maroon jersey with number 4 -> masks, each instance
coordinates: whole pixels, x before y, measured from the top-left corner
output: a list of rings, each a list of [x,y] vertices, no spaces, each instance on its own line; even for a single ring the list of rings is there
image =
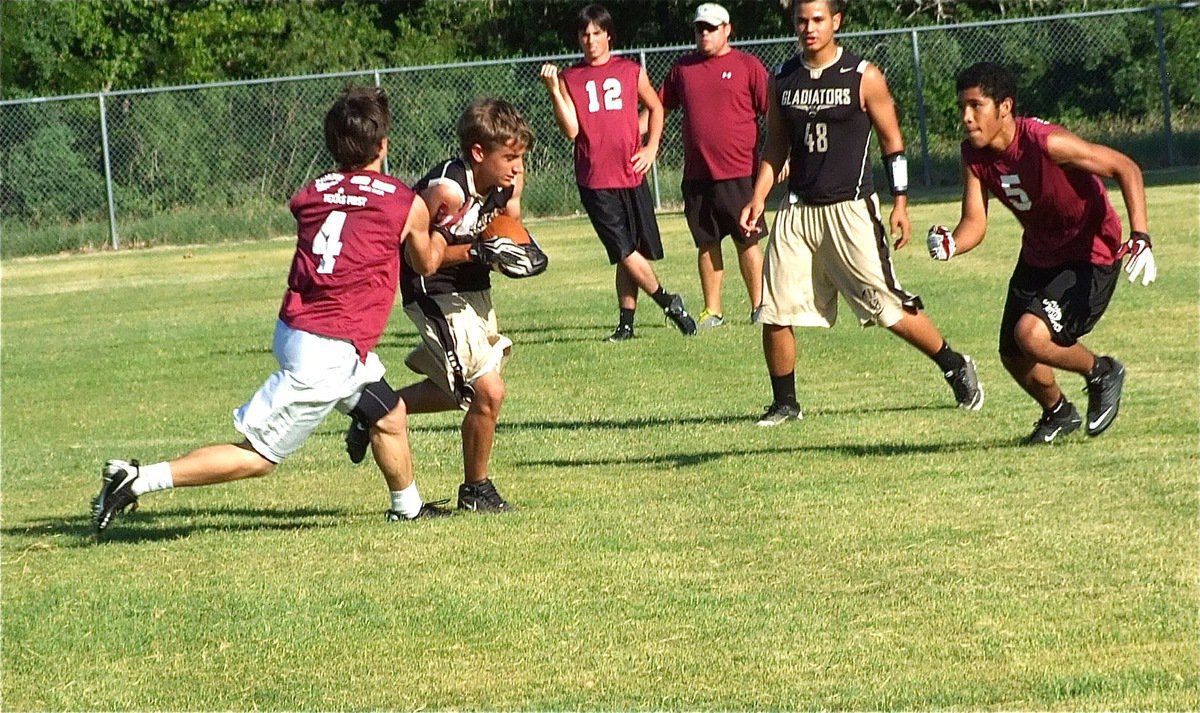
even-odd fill
[[[768,111],[768,77],[766,69],[756,57],[732,48],[727,54],[711,58],[697,52],[682,56],[670,69],[660,92],[665,111],[683,108],[682,132],[684,151],[684,178],[690,180],[724,180],[754,176],[757,168],[758,117]]]
[[[614,56],[604,64],[596,66],[581,62],[564,70],[561,75],[575,108],[579,127],[574,150],[576,179],[579,185],[592,189],[632,188],[640,185],[645,178],[634,170],[631,159],[642,146],[638,120],[639,102],[637,92],[641,66],[629,59]]]
[[[398,180],[373,171],[327,173],[299,191],[289,203],[297,222],[297,243],[279,316],[290,327],[323,336],[352,342],[362,360],[374,348],[386,326],[392,308],[399,277],[403,230],[415,196],[410,188]]]
[[[1103,181],[1093,174],[1054,163],[1046,153],[1046,138],[1061,127],[1036,118],[1016,117],[1016,137],[1002,154],[975,148],[964,142],[961,149],[964,164],[1016,217],[1023,227],[1021,257],[1027,263],[1036,267],[1054,267],[1073,262],[1086,262],[1097,265],[1110,265],[1116,262],[1116,253],[1122,241],[1122,224],[1109,199]]]

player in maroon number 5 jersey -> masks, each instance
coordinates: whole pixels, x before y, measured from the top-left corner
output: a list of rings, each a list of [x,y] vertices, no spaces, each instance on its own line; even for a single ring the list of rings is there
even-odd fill
[[[577,29],[584,60],[559,73],[557,65],[544,63],[539,74],[549,93],[557,123],[562,133],[574,142],[575,173],[582,202],[612,264],[616,265],[616,287],[619,311],[619,324],[607,341],[622,342],[634,337],[634,318],[639,288],[649,294],[684,335],[696,333],[696,321],[686,312],[681,296],[664,291],[650,262],[663,258],[663,248],[645,175],[655,160],[663,127],[663,108],[643,68],[633,61],[611,55],[613,20],[607,10],[598,5],[587,5],[578,16]],[[638,101],[649,110],[648,138],[643,146],[639,130]]]
[[[1080,428],[1083,419],[1056,382],[1054,368],[1084,376],[1088,398],[1086,433],[1093,437],[1105,431],[1117,416],[1125,375],[1124,365],[1109,356],[1096,356],[1078,340],[1090,332],[1107,308],[1119,276],[1121,257],[1131,255],[1126,268],[1131,283],[1140,276],[1144,286],[1155,279],[1156,267],[1151,248],[1142,174],[1134,160],[1108,147],[1089,143],[1063,128],[1035,118],[1015,116],[1016,82],[1008,69],[992,63],[977,63],[959,73],[956,83],[959,110],[966,135],[961,147],[963,186],[960,222],[952,229],[934,225],[927,236],[931,257],[942,261],[975,248],[986,236],[988,191],[1017,217],[1023,228],[1022,246],[1010,283],[999,334],[1000,359],[1017,383],[1042,407],[1042,415],[1026,443],[1049,443]],[[1117,179],[1132,229],[1127,240],[1122,240],[1122,226],[1100,177]]]
[[[697,264],[705,307],[697,319],[699,330],[724,325],[721,291],[724,271],[721,241],[730,235],[736,246],[740,271],[747,289],[752,314],[761,304],[763,253],[758,244],[766,232],[766,224],[761,218],[756,232],[746,235],[738,225],[740,210],[751,199],[758,158],[758,118],[768,113],[768,73],[758,58],[730,46],[731,25],[728,11],[717,3],[705,3],[698,6],[693,21],[697,50],[681,57],[672,65],[659,92],[666,114],[676,109],[683,110],[682,133],[684,164],[681,188],[686,219],[698,253]]]
[[[446,243],[443,238],[429,234],[429,214],[423,201],[408,186],[379,172],[387,150],[390,119],[386,95],[376,88],[347,89],[335,102],[324,119],[325,143],[339,167],[300,190],[289,203],[297,222],[297,244],[273,339],[273,351],[280,366],[245,404],[234,411],[234,426],[245,438],[239,443],[206,446],[175,459],[143,467],[137,461],[109,460],[102,469],[102,488],[93,502],[93,524],[97,537],[119,513],[136,506],[139,495],[169,488],[208,485],[267,475],[305,441],[335,408],[371,425],[371,443],[392,495],[388,520],[438,516],[450,512],[422,501],[413,478],[405,405],[382,379],[385,369],[373,350],[385,327],[395,298],[402,248],[416,269],[427,275],[438,269]]]

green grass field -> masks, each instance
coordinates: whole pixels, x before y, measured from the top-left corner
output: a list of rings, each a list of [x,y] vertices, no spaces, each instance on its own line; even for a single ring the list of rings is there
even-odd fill
[[[880,329],[861,330],[846,307],[835,329],[801,332],[797,379],[806,420],[767,430],[753,424],[770,396],[760,344],[730,253],[725,295],[729,326],[684,340],[644,301],[636,341],[615,345],[600,343],[615,321],[611,271],[585,220],[545,221],[534,228],[551,255],[550,272],[534,281],[498,281],[495,291],[503,329],[518,345],[505,373],[509,390],[493,465],[495,480],[518,513],[385,524],[386,490],[373,465],[352,466],[342,452],[343,417],[334,415],[304,448],[268,479],[149,495],[97,545],[89,539],[88,508],[104,458],[166,459],[206,443],[234,440],[229,415],[274,367],[269,342],[292,248],[288,240],[5,261],[2,281],[3,707],[7,710],[800,710],[1195,710],[1200,708],[1198,467],[1200,241],[1197,186],[1185,183],[1148,191],[1160,280],[1148,289],[1122,281],[1107,315],[1086,343],[1123,359],[1129,372],[1120,419],[1098,440],[1078,434],[1050,448],[1019,447],[1039,412],[1007,376],[995,355],[995,331],[1018,241],[1016,223],[996,208],[988,241],[972,254],[939,265],[923,252],[924,226],[955,219],[957,204],[914,200],[915,242],[897,255],[898,270],[955,346],[975,356],[988,396],[982,413],[959,412],[934,365]],[[456,415],[414,416],[412,445],[425,499],[451,497],[461,477]],[[668,252],[659,274],[699,311],[693,252],[681,215],[660,217]],[[415,334],[398,309],[379,349],[396,385],[410,380],[402,362]],[[1083,404],[1079,378],[1062,383]]]

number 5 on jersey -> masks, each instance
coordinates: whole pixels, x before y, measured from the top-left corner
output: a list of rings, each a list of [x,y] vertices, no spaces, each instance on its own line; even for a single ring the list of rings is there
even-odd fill
[[[1027,211],[1032,207],[1032,203],[1026,191],[1020,187],[1021,180],[1019,176],[1015,174],[1000,175],[1000,182],[1005,194],[1010,198],[1012,207],[1017,210],[1023,211]]]
[[[313,241],[312,250],[315,255],[321,258],[317,271],[320,274],[329,274],[333,272],[336,260],[340,254],[342,247],[340,236],[343,230],[347,215],[344,211],[332,211],[323,223]]]

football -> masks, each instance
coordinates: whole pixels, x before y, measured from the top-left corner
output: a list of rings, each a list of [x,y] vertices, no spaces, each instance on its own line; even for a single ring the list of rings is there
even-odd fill
[[[482,238],[506,237],[518,244],[528,244],[532,242],[531,236],[520,220],[505,214],[497,214],[486,227],[482,233]]]

